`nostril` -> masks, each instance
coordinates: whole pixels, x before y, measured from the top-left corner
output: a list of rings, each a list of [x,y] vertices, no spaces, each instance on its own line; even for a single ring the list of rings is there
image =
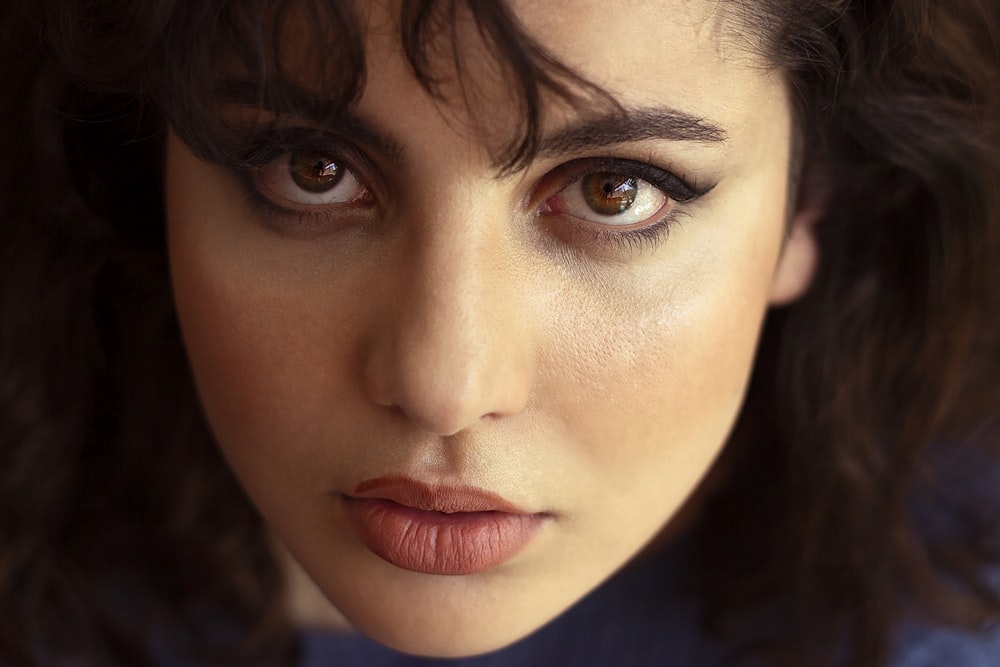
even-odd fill
[[[441,391],[437,392],[416,390],[405,394],[397,406],[419,430],[439,436],[451,436],[477,423],[482,415],[479,401],[457,391]]]
[[[379,373],[367,372],[364,384],[369,400],[376,405],[386,408],[399,409],[397,400],[393,394],[392,390],[388,383],[380,379],[382,377]]]

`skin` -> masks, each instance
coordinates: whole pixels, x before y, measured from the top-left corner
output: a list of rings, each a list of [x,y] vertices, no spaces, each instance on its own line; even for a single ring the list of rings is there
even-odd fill
[[[397,143],[404,157],[398,164],[371,152],[379,181],[368,209],[327,205],[319,224],[279,223],[251,204],[233,172],[200,161],[173,135],[168,142],[166,190],[170,256],[178,313],[203,405],[220,446],[249,496],[303,569],[356,627],[383,643],[408,652],[444,656],[468,655],[501,647],[539,628],[609,576],[652,540],[694,491],[724,444],[742,403],[762,320],[769,306],[791,302],[807,288],[816,258],[808,210],[787,216],[791,116],[782,77],[742,50],[714,3],[678,0],[634,4],[609,35],[605,2],[514,3],[526,29],[561,59],[633,109],[667,104],[711,121],[726,130],[725,142],[636,141],[588,152],[538,158],[524,170],[500,178],[490,156],[514,111],[487,69],[477,72],[481,99],[474,133],[458,108],[438,105],[412,79],[393,38],[392,11],[375,5],[368,17],[369,79],[356,113]],[[337,497],[363,480],[389,474],[403,474],[429,483],[476,485],[549,518],[525,550],[495,569],[463,576],[426,575],[392,566],[366,548],[349,526]],[[610,156],[652,162],[715,188],[685,208],[667,235],[638,249],[598,243],[589,223],[543,212],[557,191],[551,170],[576,158]],[[581,114],[550,103],[544,123],[549,133],[580,122]]]

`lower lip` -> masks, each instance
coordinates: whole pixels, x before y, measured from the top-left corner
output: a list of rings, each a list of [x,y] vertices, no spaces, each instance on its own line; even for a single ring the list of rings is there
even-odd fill
[[[527,545],[541,526],[543,515],[515,514],[497,511],[448,513],[420,510],[383,499],[362,499],[346,497],[344,503],[353,525],[366,546],[382,559],[401,568],[422,573],[444,575],[462,575],[478,573],[494,568],[509,560]]]

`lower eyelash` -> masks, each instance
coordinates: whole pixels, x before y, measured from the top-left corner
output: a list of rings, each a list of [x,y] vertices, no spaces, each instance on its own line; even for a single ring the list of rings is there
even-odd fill
[[[300,210],[283,207],[275,203],[261,192],[255,183],[252,169],[236,169],[237,181],[244,193],[244,202],[253,210],[254,214],[259,215],[268,227],[287,234],[290,227],[297,227],[308,234],[308,230],[319,228],[329,222],[328,213],[321,209],[313,210]]]
[[[659,169],[650,167],[639,176],[674,199],[674,207],[655,223],[630,230],[617,230],[567,221],[570,234],[588,244],[606,247],[632,254],[639,254],[653,251],[666,240],[674,226],[686,212],[678,209],[688,200],[696,199],[712,189],[711,187],[695,192],[693,196],[689,194],[683,200],[670,191],[678,188],[675,176],[667,183],[658,182]],[[328,216],[321,208],[314,211],[288,208],[278,205],[260,191],[254,180],[254,167],[230,167],[245,195],[245,201],[265,222],[272,229],[287,233],[290,226],[298,227],[308,235],[308,230],[319,228],[328,223]],[[685,188],[691,187],[684,183]]]
[[[600,228],[596,226],[585,226],[576,221],[564,223],[573,227],[570,233],[584,243],[606,247],[631,254],[639,254],[653,251],[667,239],[670,233],[686,213],[675,208],[653,224],[630,230],[616,231],[610,228]]]
[[[586,243],[607,247],[632,254],[640,254],[653,251],[666,240],[674,227],[686,213],[675,207],[655,223],[631,230],[616,231],[611,228],[600,228],[595,225],[581,225],[578,221],[564,223],[572,228],[571,234]],[[237,170],[237,179],[245,195],[245,203],[251,207],[255,213],[261,216],[269,227],[279,231],[287,231],[290,221],[304,228],[319,227],[326,222],[324,214],[321,210],[313,211],[288,209],[277,205],[261,193],[254,183],[252,173],[248,170]]]

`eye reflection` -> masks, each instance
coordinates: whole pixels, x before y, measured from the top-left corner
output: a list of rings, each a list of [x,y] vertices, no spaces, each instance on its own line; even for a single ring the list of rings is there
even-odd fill
[[[618,174],[610,173],[598,173],[586,176],[581,183],[584,196],[588,205],[597,213],[604,215],[614,215],[625,211],[634,204],[638,190],[636,179]]]
[[[560,214],[588,222],[617,227],[626,227],[655,222],[668,209],[672,199],[664,190],[648,181],[631,174],[613,171],[597,171],[575,179],[546,201],[544,208],[546,213]]]
[[[339,164],[329,155],[315,151],[297,151],[290,156],[289,163],[289,173],[296,185],[308,192],[315,193],[325,192],[337,184],[341,179],[343,171]]]
[[[371,205],[373,195],[355,174],[355,170],[330,151],[316,148],[293,150],[284,156],[257,169],[253,176],[254,188],[268,201],[279,208],[299,211],[345,204]]]

